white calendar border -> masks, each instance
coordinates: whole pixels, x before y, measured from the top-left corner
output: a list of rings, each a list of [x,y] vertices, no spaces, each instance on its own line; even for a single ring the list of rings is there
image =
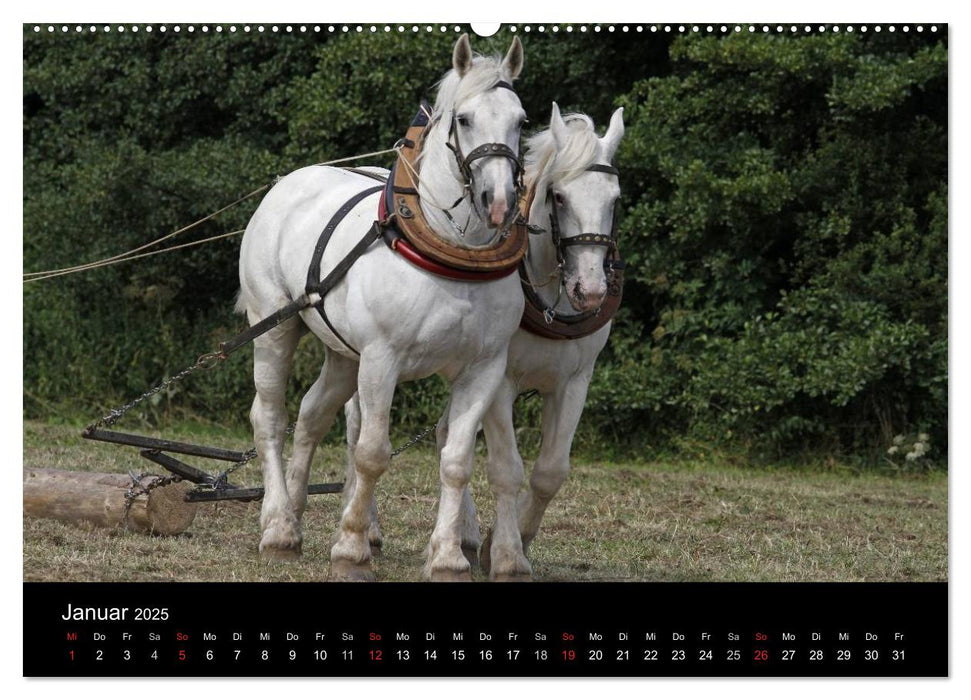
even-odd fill
[[[317,3],[282,0],[272,3],[167,1],[158,8],[126,2],[52,0],[40,6],[21,5],[4,11],[2,112],[5,153],[22,151],[22,72],[11,67],[22,64],[21,23],[102,19],[127,22],[190,21],[261,21],[277,18],[289,21],[463,22],[511,18],[522,24],[564,19],[574,23],[608,23],[719,21],[744,22],[951,22],[949,63],[951,85],[950,124],[968,123],[968,32],[964,17],[943,0],[849,4],[843,0],[815,0],[801,4],[762,0],[728,4],[706,0],[689,3],[647,4],[562,1],[524,3],[520,0],[491,0],[465,5],[440,1],[402,4],[379,0],[366,5]],[[79,693],[169,700],[173,692],[191,697],[219,690],[240,698],[261,697],[278,685],[287,692],[349,697],[364,693],[386,692],[400,698],[456,697],[488,700],[512,690],[564,700],[588,699],[605,691],[624,697],[714,696],[719,700],[779,694],[793,700],[844,697],[874,691],[884,698],[910,699],[926,691],[942,697],[957,697],[969,689],[971,649],[968,596],[956,594],[958,585],[966,593],[969,574],[968,482],[967,399],[969,392],[968,371],[952,359],[949,377],[951,425],[964,428],[950,431],[950,482],[951,680],[848,680],[704,679],[640,680],[581,679],[545,680],[314,680],[173,680],[165,683],[122,679],[65,681],[23,680],[11,686],[19,695],[59,699]],[[968,139],[959,128],[951,128],[950,239],[951,358],[968,358],[968,265]],[[22,619],[22,555],[9,562],[23,546],[20,490],[5,488],[3,540],[8,561],[3,580],[3,600],[15,602],[15,610],[4,611],[12,629],[0,642],[4,680],[22,676],[22,638],[15,622]],[[2,240],[2,284],[11,296],[18,294],[22,245],[22,169],[11,160],[3,170],[2,193],[9,212]],[[13,464],[6,467],[13,478],[17,461],[22,459],[22,434],[13,427],[22,422],[22,393],[8,390],[0,403],[4,445],[20,445]],[[1,358],[11,374],[22,351],[22,342]],[[21,309],[15,309],[5,320],[8,326],[22,329]],[[6,386],[17,387],[16,379],[9,376]]]

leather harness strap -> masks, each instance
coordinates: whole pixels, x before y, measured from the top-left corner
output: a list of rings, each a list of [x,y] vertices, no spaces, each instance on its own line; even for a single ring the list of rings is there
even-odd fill
[[[356,354],[361,354],[339,332],[329,320],[324,307],[326,293],[344,276],[353,264],[381,234],[381,224],[376,220],[368,232],[358,243],[322,281],[320,277],[322,256],[336,228],[343,220],[361,201],[383,189],[384,185],[376,185],[360,192],[342,205],[324,228],[315,247],[308,273],[304,296],[309,297],[316,292],[320,298],[314,306],[327,326],[343,345]],[[375,173],[358,172],[363,175],[378,179]]]
[[[382,190],[384,186],[378,185],[364,190],[358,193],[342,205],[327,223],[319,237],[312,256],[306,283],[306,293],[309,295],[313,293],[321,293],[320,288],[322,284],[320,276],[322,256],[336,228],[351,210],[364,199]]]

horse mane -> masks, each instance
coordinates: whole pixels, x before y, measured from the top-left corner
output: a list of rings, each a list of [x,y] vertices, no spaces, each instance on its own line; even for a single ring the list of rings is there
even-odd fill
[[[453,67],[438,84],[438,90],[434,106],[433,117],[438,117],[451,111],[468,99],[491,89],[501,80],[512,84],[513,78],[502,69],[503,59],[500,55],[486,56],[475,54],[471,66],[464,76],[459,76]]]
[[[530,136],[526,140],[525,166],[526,170],[526,183],[528,187],[536,186],[538,192],[542,192],[553,182],[569,181],[581,174],[598,159],[600,152],[600,140],[595,131],[593,121],[587,114],[566,114],[563,119],[567,127],[567,144],[562,150],[557,149],[551,129],[547,128]]]

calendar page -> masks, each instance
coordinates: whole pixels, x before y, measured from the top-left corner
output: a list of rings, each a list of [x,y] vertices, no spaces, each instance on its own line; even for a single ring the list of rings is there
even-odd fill
[[[24,677],[948,677],[948,25],[940,23],[280,23],[28,23],[23,25],[23,463]]]

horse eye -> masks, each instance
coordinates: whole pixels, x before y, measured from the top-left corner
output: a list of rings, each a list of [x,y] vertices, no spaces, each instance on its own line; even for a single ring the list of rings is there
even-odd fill
[[[464,115],[458,115],[457,120],[458,124],[463,127],[467,127],[470,125],[470,121],[468,117]]]
[[[564,195],[559,192],[554,192],[554,200],[557,206],[563,207],[566,201]]]

